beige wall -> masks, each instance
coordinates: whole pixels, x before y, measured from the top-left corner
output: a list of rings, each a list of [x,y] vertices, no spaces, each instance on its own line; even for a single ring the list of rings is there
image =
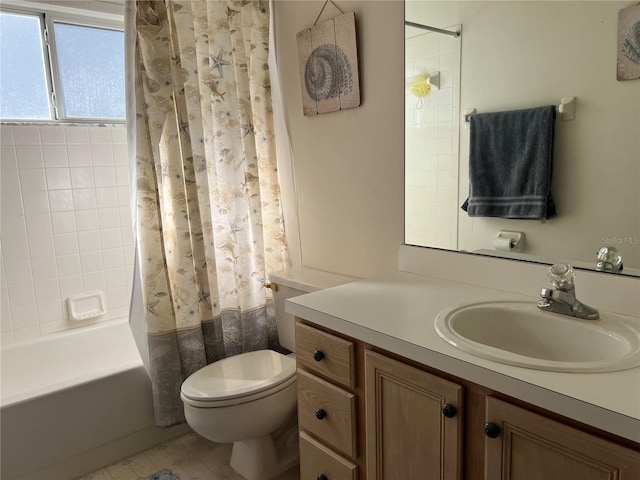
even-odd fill
[[[297,55],[296,32],[313,25],[324,1],[290,1],[276,0],[274,8],[278,62],[282,84],[285,113],[292,144],[298,195],[303,265],[355,276],[369,277],[397,270],[397,248],[403,241],[403,147],[404,143],[403,34],[404,6],[402,1],[339,1],[342,11],[354,11],[356,15],[361,95],[361,107],[312,117],[303,117]],[[340,14],[329,3],[319,22]]]

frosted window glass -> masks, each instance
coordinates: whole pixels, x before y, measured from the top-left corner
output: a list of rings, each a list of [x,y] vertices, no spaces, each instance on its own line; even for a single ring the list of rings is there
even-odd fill
[[[66,117],[95,118],[115,118],[124,119],[125,115],[124,44],[124,33],[120,31],[59,23],[55,23],[54,27],[60,76]]]
[[[0,118],[11,119],[50,119],[49,103],[39,18],[35,16],[14,14],[2,12],[0,16]]]

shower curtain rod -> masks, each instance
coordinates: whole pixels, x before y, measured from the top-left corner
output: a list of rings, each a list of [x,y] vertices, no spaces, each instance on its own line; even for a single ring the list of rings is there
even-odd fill
[[[408,21],[403,22],[407,26],[430,31],[443,34],[450,35],[456,37],[456,38],[460,36],[460,31],[451,31],[437,28]]]

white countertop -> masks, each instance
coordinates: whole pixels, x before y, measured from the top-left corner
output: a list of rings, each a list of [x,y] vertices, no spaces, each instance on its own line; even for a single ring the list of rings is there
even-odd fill
[[[631,440],[640,442],[640,368],[606,373],[558,373],[511,366],[473,356],[450,345],[438,336],[433,326],[434,320],[438,313],[449,307],[476,301],[523,300],[538,301],[534,298],[420,275],[400,272],[381,280],[363,280],[307,294],[287,300],[286,312],[450,374]]]

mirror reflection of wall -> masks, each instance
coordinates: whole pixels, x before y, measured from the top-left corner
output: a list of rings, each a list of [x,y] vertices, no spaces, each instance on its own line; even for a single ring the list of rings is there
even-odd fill
[[[460,37],[407,26],[405,33],[405,77],[406,81],[405,122],[405,156],[406,200],[405,207],[406,243],[449,249],[457,249],[457,241],[459,139]],[[460,26],[452,26],[448,31],[460,31]]]
[[[460,45],[460,101],[453,97],[451,123],[451,151],[444,154],[448,124],[440,125],[440,118],[416,108],[409,88],[406,94],[406,244],[485,253],[550,263],[565,261],[584,268],[596,269],[598,249],[607,246],[615,247],[622,253],[625,275],[640,272],[640,144],[640,80],[616,81],[616,64],[618,11],[633,3],[610,1],[497,2],[415,1],[407,0],[405,20],[441,28],[463,25],[461,40],[452,39]],[[558,216],[545,222],[494,218],[471,218],[459,208],[468,195],[469,127],[460,118],[469,107],[481,112],[507,111],[559,103],[566,96],[577,97],[575,121],[556,121],[552,190],[558,209]],[[406,80],[423,68],[431,74],[429,59],[436,53],[426,40],[422,66],[418,43],[422,42],[406,28]],[[524,232],[526,240],[521,254],[495,251],[493,241],[501,230]],[[443,163],[444,171],[433,159],[448,155],[456,156],[459,147],[459,162]],[[447,210],[443,207],[454,190],[456,210]],[[452,174],[459,182],[451,188]],[[436,34],[427,34],[422,37],[441,38]]]

